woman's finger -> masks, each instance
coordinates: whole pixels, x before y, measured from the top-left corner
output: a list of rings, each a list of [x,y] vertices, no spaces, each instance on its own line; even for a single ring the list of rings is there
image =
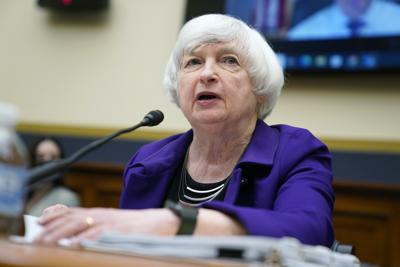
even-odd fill
[[[77,245],[83,240],[94,240],[98,237],[103,233],[103,227],[102,227],[99,225],[95,225],[84,231],[75,236],[71,241],[72,241],[72,245]]]
[[[47,231],[43,232],[41,236],[39,237],[37,241],[38,243],[42,243],[48,245],[53,245],[57,244],[58,240],[62,239],[63,238],[69,238],[78,234],[88,229],[88,226],[84,219],[80,219],[76,218],[75,219],[59,224],[55,226],[53,230],[49,232]]]
[[[61,204],[55,204],[57,205],[53,205],[43,210],[42,214],[45,214],[50,213],[56,211],[68,209],[69,208],[65,205]]]
[[[87,216],[88,213],[86,209],[78,208],[69,208],[68,212],[62,211],[55,212],[44,216],[44,230],[41,234],[35,241],[36,243],[51,244],[56,244],[59,239],[64,238],[68,238],[88,229],[93,223],[93,219],[89,216]]]
[[[38,222],[43,225],[44,225],[57,218],[69,212],[70,212],[70,208],[67,207],[67,206],[59,204],[55,205],[45,209],[40,217],[39,216]]]

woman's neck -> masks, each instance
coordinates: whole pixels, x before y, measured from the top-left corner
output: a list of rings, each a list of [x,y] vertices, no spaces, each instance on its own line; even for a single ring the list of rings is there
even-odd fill
[[[257,118],[255,117],[244,123],[237,123],[233,125],[224,125],[218,128],[214,125],[211,131],[194,129],[193,140],[190,146],[187,164],[187,168],[191,176],[198,182],[216,182],[226,178],[230,174],[246,148],[250,140],[255,127]]]

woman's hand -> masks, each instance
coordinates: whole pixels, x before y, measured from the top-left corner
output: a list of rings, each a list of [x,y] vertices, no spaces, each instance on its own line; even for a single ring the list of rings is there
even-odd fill
[[[55,245],[61,238],[70,238],[73,245],[78,245],[81,240],[86,239],[94,239],[104,232],[114,232],[132,234],[172,235],[176,235],[180,222],[179,218],[168,209],[123,210],[107,208],[70,208],[63,205],[56,205],[45,209],[38,222],[43,225],[44,229],[41,235],[35,239],[35,243],[50,245]]]
[[[143,234],[171,236],[176,234],[181,223],[179,218],[172,212],[168,209],[161,208],[157,209],[127,210],[104,208],[70,208],[64,205],[57,204],[44,210],[42,215],[39,219],[39,223],[44,226],[44,231],[35,239],[35,243],[49,245],[55,245],[61,238],[70,238],[72,245],[76,246],[84,239],[94,239],[104,232],[108,232],[132,234]],[[214,210],[206,209],[200,209],[195,231],[194,235],[241,235],[246,234],[246,230],[237,221],[222,213]]]

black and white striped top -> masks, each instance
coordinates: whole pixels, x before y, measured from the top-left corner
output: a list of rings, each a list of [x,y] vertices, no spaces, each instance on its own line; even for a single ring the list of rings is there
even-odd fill
[[[181,168],[180,172],[177,173],[173,182],[172,187],[168,195],[168,199],[177,202],[190,206],[198,206],[208,201],[215,200],[223,200],[225,194],[225,190],[229,177],[219,182],[213,183],[200,183],[195,181],[190,175],[185,168]]]

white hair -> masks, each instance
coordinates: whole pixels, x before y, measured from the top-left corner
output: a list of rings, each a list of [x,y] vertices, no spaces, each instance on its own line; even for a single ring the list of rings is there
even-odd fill
[[[164,76],[163,85],[172,102],[176,103],[179,107],[178,96],[178,76],[183,56],[204,44],[215,43],[231,42],[240,47],[240,53],[244,60],[247,67],[247,71],[253,85],[253,90],[256,95],[265,96],[265,100],[258,109],[258,117],[262,119],[266,118],[271,112],[277,101],[284,83],[284,78],[283,71],[274,52],[259,32],[253,29],[243,22],[230,16],[218,14],[208,14],[192,19],[185,24],[179,33],[177,41],[167,64]]]

